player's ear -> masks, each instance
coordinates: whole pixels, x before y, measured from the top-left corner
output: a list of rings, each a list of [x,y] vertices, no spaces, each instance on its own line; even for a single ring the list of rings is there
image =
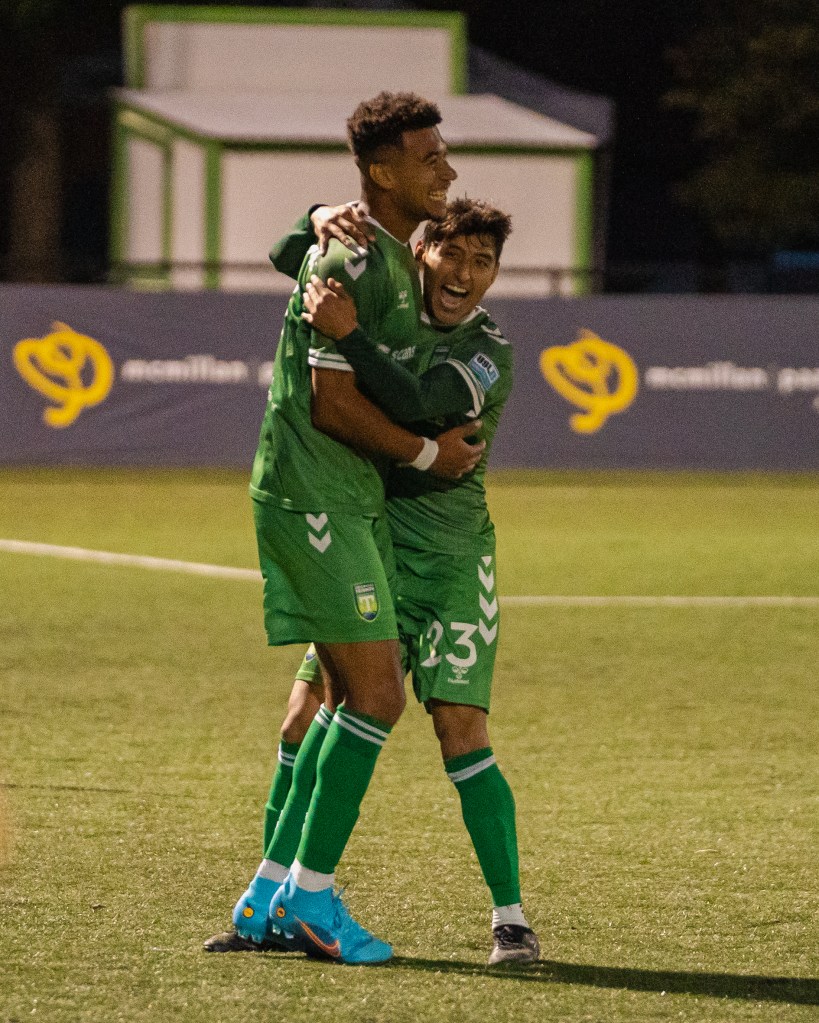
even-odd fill
[[[426,250],[426,246],[423,237],[417,240],[414,249],[414,255],[417,262],[422,264],[424,255]]]
[[[384,162],[372,162],[368,169],[370,178],[377,186],[383,190],[391,190],[394,186],[394,177],[392,169],[388,163]]]

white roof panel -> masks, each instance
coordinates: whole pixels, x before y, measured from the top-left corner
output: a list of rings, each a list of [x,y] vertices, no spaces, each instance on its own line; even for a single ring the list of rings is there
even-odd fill
[[[345,124],[361,97],[320,94],[276,97],[270,94],[225,94],[207,92],[143,91],[122,89],[115,92],[119,100],[136,110],[151,114],[202,137],[237,143],[336,144],[346,145]],[[507,149],[595,148],[596,137],[493,95],[466,95],[436,98],[443,116],[442,134],[450,146],[482,146]]]

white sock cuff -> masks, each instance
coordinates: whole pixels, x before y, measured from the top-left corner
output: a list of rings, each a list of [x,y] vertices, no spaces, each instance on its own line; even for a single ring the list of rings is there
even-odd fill
[[[379,747],[383,746],[390,733],[362,719],[345,712],[340,708],[336,711],[335,720],[338,725],[353,734]]]
[[[334,873],[326,874],[311,870],[305,867],[296,859],[290,869],[290,873],[297,887],[310,892],[317,892],[333,887],[335,878]]]
[[[492,921],[492,926],[493,930],[499,926],[510,925],[522,926],[528,928],[529,925],[523,912],[521,903],[493,908]]]
[[[496,759],[493,753],[491,755],[478,762],[458,771],[452,772],[447,772],[448,776],[452,782],[456,784],[471,778],[492,766],[496,763]]]
[[[314,720],[326,730],[332,721],[333,715],[324,704],[322,704],[316,714]]]
[[[288,872],[288,868],[274,861],[265,858],[257,871],[256,876],[265,879],[280,883],[284,881]]]

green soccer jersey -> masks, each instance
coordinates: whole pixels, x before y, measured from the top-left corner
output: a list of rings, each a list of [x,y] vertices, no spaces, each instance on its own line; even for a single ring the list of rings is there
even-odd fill
[[[483,425],[480,436],[486,441],[486,448],[476,469],[461,481],[448,482],[408,467],[393,467],[387,481],[387,506],[391,530],[396,543],[422,550],[456,552],[464,546],[474,546],[475,537],[493,538],[494,532],[487,506],[484,480],[488,456],[501,414],[512,387],[513,363],[511,346],[483,308],[477,307],[469,317],[453,328],[432,327],[426,317],[422,317],[422,338],[416,356],[407,368],[420,375],[433,367],[444,364],[452,367],[467,385],[472,398],[472,406],[467,413],[443,416],[431,422],[412,424],[415,431],[432,436],[472,418],[481,418]]]
[[[274,364],[274,370],[249,489],[255,499],[299,511],[344,511],[368,514],[383,511],[383,482],[372,461],[316,429],[311,422],[311,372],[313,367],[352,372],[352,368],[330,340],[312,330],[302,318],[304,288],[312,274],[341,281],[355,301],[361,326],[403,362],[415,356],[421,304],[420,286],[412,251],[373,221],[377,236],[364,255],[356,255],[333,239],[323,257],[313,245],[301,264],[297,286],[289,301]],[[284,270],[275,257],[283,251],[281,243],[270,256],[279,268]]]

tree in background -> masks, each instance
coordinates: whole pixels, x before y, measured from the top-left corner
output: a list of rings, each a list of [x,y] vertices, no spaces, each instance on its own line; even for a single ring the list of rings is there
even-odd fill
[[[75,172],[80,155],[87,165],[95,167],[96,178],[107,178],[109,153],[109,131],[106,125],[108,90],[121,82],[119,64],[121,42],[120,17],[129,0],[0,0],[0,276],[14,281],[49,282],[76,275],[64,264],[72,262],[63,233],[66,200],[84,184]],[[79,67],[84,69],[85,110],[66,98]],[[271,6],[268,0],[218,0],[219,5]],[[113,58],[99,70],[88,70],[96,55],[102,53]],[[82,215],[89,206],[68,203]],[[279,0],[276,6],[294,6],[295,0]],[[104,267],[97,267],[92,276],[104,274]],[[194,6],[208,6],[199,0]]]
[[[58,0],[0,0],[0,88],[4,98],[3,123],[5,142],[3,157],[3,176],[7,181],[8,218],[7,223],[6,262],[14,279],[26,281],[54,280],[57,276],[60,226],[60,132],[53,101],[58,54],[58,32],[60,8],[70,6]]]
[[[703,145],[704,163],[678,190],[682,199],[697,209],[718,240],[731,250],[760,253],[788,247],[808,248],[819,246],[819,0],[709,0],[707,23],[687,44],[670,53],[678,86],[666,96],[667,105],[693,113],[697,136]]]

